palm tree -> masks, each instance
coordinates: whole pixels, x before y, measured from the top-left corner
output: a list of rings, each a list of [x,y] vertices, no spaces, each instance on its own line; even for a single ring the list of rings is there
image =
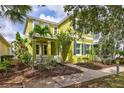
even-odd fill
[[[47,36],[48,35],[52,36],[52,32],[51,34],[49,27],[45,26],[35,25],[33,31],[30,32],[30,37],[32,37],[32,35],[37,33],[42,36]]]
[[[13,20],[11,21],[15,23],[16,22],[22,22],[20,23],[24,22],[25,17],[26,17],[28,12],[32,10],[32,7],[27,5],[0,5],[0,16],[10,18],[8,19]]]

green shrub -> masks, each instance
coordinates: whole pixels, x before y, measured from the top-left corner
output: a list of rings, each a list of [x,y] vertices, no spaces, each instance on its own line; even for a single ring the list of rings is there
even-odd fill
[[[61,58],[58,56],[54,56],[52,57],[51,57],[49,65],[56,66],[59,64],[63,63],[62,62]]]
[[[7,70],[12,63],[10,60],[5,60],[1,62],[0,63],[0,70]]]
[[[118,56],[123,56],[124,58],[124,51],[120,50],[116,50],[116,54],[120,55]]]
[[[11,59],[15,56],[11,55],[5,55],[1,56],[1,61],[8,60],[13,60]]]
[[[106,57],[108,58],[100,58],[102,59],[102,63],[108,65],[112,63],[113,61],[111,57]]]
[[[0,70],[6,70],[7,68],[4,64],[0,63]]]
[[[30,61],[31,63],[32,55],[29,53],[27,52],[25,53],[20,56],[20,60],[24,63],[25,63],[29,65]]]

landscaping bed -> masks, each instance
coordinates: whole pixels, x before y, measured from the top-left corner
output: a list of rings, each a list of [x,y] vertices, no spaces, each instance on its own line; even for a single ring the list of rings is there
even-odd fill
[[[23,63],[17,62],[18,63],[14,63],[10,65],[5,69],[0,69],[0,81],[6,80],[7,79],[18,74],[23,73],[23,70],[28,67]]]
[[[8,79],[3,79],[3,80],[1,79],[0,83],[0,87],[21,87],[26,86],[24,85],[28,83],[26,82],[31,82],[35,80],[35,81],[39,82],[39,78],[40,80],[45,79],[51,77],[66,75],[69,75],[77,73],[81,73],[83,72],[75,68],[64,65],[57,65],[56,67],[49,69],[44,69],[40,70],[36,69],[27,68],[20,70],[19,70],[16,72],[14,73],[17,73],[12,76],[7,78]]]
[[[90,69],[97,70],[110,67],[114,66],[116,64],[104,64],[100,62],[94,62],[90,63],[77,63],[76,65]]]
[[[68,88],[124,88],[124,72],[122,72],[122,74],[121,72],[119,76],[113,75],[106,76],[101,78],[99,78],[85,82],[81,83],[79,83],[65,87]]]
[[[42,74],[40,78],[44,78],[56,76],[67,75],[69,75],[77,73],[82,73],[82,71],[75,68],[64,65],[57,65],[55,68],[47,70],[42,71],[40,74]]]

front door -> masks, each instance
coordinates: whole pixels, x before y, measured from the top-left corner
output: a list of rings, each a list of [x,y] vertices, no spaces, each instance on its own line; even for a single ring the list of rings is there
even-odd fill
[[[42,50],[42,52],[43,62],[45,62],[46,64],[48,57],[47,55],[48,53],[47,47],[48,47],[47,43],[43,43]]]
[[[47,43],[43,43],[43,56],[47,56],[48,53],[47,48],[47,46],[48,48]]]
[[[36,44],[36,56],[37,62],[40,62],[41,58],[41,45],[40,44]]]

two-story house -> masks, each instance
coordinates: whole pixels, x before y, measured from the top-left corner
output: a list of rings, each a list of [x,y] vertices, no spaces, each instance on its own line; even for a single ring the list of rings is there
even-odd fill
[[[63,19],[63,20],[58,23],[53,22],[43,19],[42,19],[31,17],[28,16],[26,19],[24,30],[24,34],[26,38],[27,37],[30,42],[31,42],[30,45],[28,45],[29,52],[33,55],[33,61],[36,62],[41,61],[42,58],[47,61],[47,58],[52,56],[56,56],[56,55],[60,56],[61,52],[60,50],[59,52],[58,44],[57,46],[55,35],[61,31],[66,31],[64,32],[69,31],[66,29],[70,28],[73,29],[74,32],[74,30],[72,25],[71,22],[72,22],[70,18],[71,17],[67,17]],[[69,49],[69,53],[68,53],[66,61],[74,62],[75,63],[80,61],[84,61],[83,60],[84,57],[88,57],[89,53],[91,49],[91,47],[93,44],[93,37],[89,34],[82,34],[82,38],[72,41],[71,45]],[[47,27],[49,27],[51,32],[53,35],[53,37],[45,36],[46,37],[37,35],[33,36],[33,38],[30,38],[29,34],[33,29],[35,25],[49,26]]]

